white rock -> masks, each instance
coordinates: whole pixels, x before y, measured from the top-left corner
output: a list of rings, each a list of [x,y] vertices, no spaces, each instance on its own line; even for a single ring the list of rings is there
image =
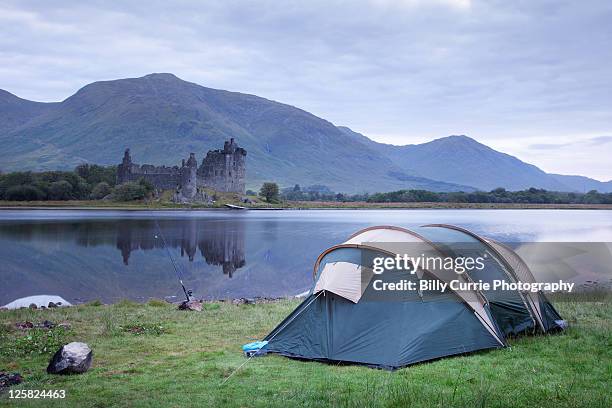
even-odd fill
[[[51,374],[64,374],[85,373],[91,366],[93,353],[89,346],[85,343],[79,342],[72,342],[61,347],[55,354],[51,360],[47,368],[47,372]]]
[[[61,307],[66,306],[71,306],[71,304],[60,296],[52,295],[36,295],[17,299],[3,306],[8,309],[18,309],[23,307],[26,308],[35,303],[38,308],[42,306],[47,307],[50,301]]]

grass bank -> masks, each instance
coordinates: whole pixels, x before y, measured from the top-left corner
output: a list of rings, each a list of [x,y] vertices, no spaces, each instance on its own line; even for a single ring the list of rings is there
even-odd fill
[[[168,201],[149,201],[119,202],[99,200],[45,201],[0,201],[0,209],[98,209],[139,210],[183,210],[187,209],[202,210],[226,209],[225,204],[245,206],[251,209],[291,209],[295,210],[306,209],[559,209],[612,210],[612,204],[530,204],[508,203],[459,203],[437,202],[419,202],[407,203],[403,202],[387,203],[353,202],[290,201],[274,204],[259,201],[251,204],[245,204],[237,200],[228,199],[219,201],[213,204],[179,204]]]
[[[289,208],[301,208],[305,209],[312,208],[349,209],[417,209],[421,208],[428,209],[612,209],[612,205],[608,204],[534,204],[512,203],[463,203],[441,202],[395,202],[383,203],[361,202],[321,202],[297,201],[288,203]]]
[[[239,350],[242,344],[261,338],[297,305],[295,299],[257,305],[208,304],[202,313],[177,311],[174,306],[159,302],[142,305],[126,302],[110,306],[86,305],[63,309],[0,311],[1,342],[0,347],[0,370],[19,371],[26,381],[13,389],[66,389],[66,400],[19,401],[19,405],[46,406],[280,406],[408,406],[445,407],[449,406],[534,407],[607,407],[611,406],[612,368],[611,305],[607,302],[563,302],[556,305],[572,327],[562,335],[523,337],[512,340],[510,348],[439,360],[390,372],[358,366],[340,366],[296,361],[273,355],[252,359],[224,384],[223,380],[246,361]],[[95,352],[92,370],[80,376],[50,376],[45,373],[46,364],[58,343],[77,340],[87,342]],[[23,332],[15,328],[15,322],[27,320],[37,322],[45,320],[70,322],[70,330],[54,329],[49,332]],[[0,405],[18,405],[5,392],[0,398]]]

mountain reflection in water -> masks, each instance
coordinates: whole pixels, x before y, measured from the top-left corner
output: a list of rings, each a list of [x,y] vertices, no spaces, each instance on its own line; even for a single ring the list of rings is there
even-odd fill
[[[324,249],[344,241],[357,230],[374,225],[395,225],[409,228],[429,223],[455,224],[500,241],[512,243],[569,242],[566,247],[525,245],[523,252],[533,268],[543,261],[542,267],[533,271],[539,280],[567,279],[579,282],[591,281],[606,282],[610,279],[610,270],[584,260],[585,256],[559,257],[556,250],[569,255],[574,240],[607,243],[612,242],[612,211],[562,210],[426,210],[334,210],[278,211],[148,211],[76,210],[0,210],[0,305],[32,295],[54,294],[74,303],[98,299],[108,303],[124,299],[142,300],[174,296],[180,300],[182,293],[167,250],[182,272],[184,284],[197,297],[212,299],[264,296],[271,297],[296,295],[312,287],[312,264]],[[551,265],[548,258],[564,261]],[[164,249],[162,235],[168,247]],[[573,260],[580,260],[576,268]],[[157,230],[156,219],[162,232]]]
[[[311,281],[312,260],[324,246],[333,243],[333,234],[328,239],[308,240],[308,232],[288,223],[271,220],[249,220],[242,217],[223,216],[217,217],[183,217],[137,218],[59,219],[18,222],[0,222],[0,258],[4,264],[0,273],[4,284],[0,286],[0,305],[22,297],[39,294],[52,293],[60,295],[74,303],[98,299],[109,303],[125,298],[140,300],[151,298],[182,297],[180,287],[164,242],[182,273],[186,287],[194,292],[194,296],[206,298],[225,298],[267,296],[271,297],[293,295],[307,289]],[[280,239],[292,233],[293,240]],[[296,248],[302,249],[294,254]]]

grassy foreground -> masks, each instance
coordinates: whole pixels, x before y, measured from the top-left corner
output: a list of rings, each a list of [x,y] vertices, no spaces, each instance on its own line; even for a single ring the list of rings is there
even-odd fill
[[[110,306],[86,305],[63,309],[0,311],[0,370],[19,371],[26,381],[13,389],[66,389],[66,400],[9,400],[7,391],[0,396],[0,405],[65,406],[326,406],[405,406],[575,407],[611,407],[612,369],[611,303],[607,302],[560,302],[556,306],[572,327],[564,334],[547,336],[527,336],[512,340],[510,348],[439,360],[390,372],[358,366],[340,366],[298,361],[272,355],[251,359],[225,383],[222,382],[247,360],[241,354],[240,345],[263,337],[299,303],[294,300],[255,305],[208,304],[203,312],[184,312],[157,300],[143,306],[126,301]],[[95,352],[91,371],[79,376],[50,376],[44,370],[56,345],[66,341],[86,341]],[[68,330],[62,329],[19,331],[14,324],[19,321],[41,322],[46,319],[56,322],[67,321],[73,326]]]

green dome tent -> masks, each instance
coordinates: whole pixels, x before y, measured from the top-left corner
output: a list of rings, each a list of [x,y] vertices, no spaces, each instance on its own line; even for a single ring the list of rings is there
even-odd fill
[[[436,242],[437,247],[454,256],[474,256],[486,254],[486,267],[482,271],[474,270],[466,272],[474,282],[478,280],[491,283],[496,279],[502,279],[511,282],[537,283],[529,268],[516,252],[505,245],[490,239],[479,236],[461,227],[443,224],[431,224],[415,229],[420,234],[430,240]],[[523,293],[516,291],[489,290],[483,293],[489,302],[493,316],[504,335],[514,335],[524,332],[532,332],[536,331],[545,332],[562,329],[564,324],[559,314],[541,291]]]
[[[421,234],[442,227],[423,227],[417,232],[398,227],[382,226],[367,228],[356,233],[345,242],[328,249],[319,256],[314,267],[314,286],[304,301],[265,338],[267,351],[295,358],[320,361],[357,363],[379,368],[394,369],[420,362],[453,355],[506,346],[505,334],[532,328],[542,319],[531,318],[532,308],[522,297],[509,296],[509,302],[518,302],[518,317],[504,320],[499,312],[494,313],[490,303],[484,294],[474,290],[400,290],[382,295],[374,285],[386,284],[405,285],[411,282],[418,287],[421,280],[440,284],[456,280],[466,283],[473,282],[471,276],[435,267],[427,268],[400,268],[377,275],[373,274],[375,258],[407,254],[407,251],[438,256],[449,256],[449,252],[459,250],[449,245],[450,239],[441,245]],[[542,307],[543,296],[534,300]],[[510,329],[500,329],[509,324]]]

